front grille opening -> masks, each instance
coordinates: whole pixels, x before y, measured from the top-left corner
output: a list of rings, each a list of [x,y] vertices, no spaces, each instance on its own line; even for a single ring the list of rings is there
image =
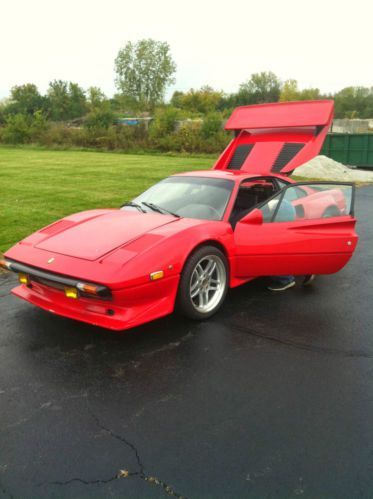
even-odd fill
[[[48,280],[43,278],[35,277],[31,275],[30,277],[31,281],[33,281],[39,283],[48,287],[51,287],[59,290],[64,291],[65,286],[63,284]]]

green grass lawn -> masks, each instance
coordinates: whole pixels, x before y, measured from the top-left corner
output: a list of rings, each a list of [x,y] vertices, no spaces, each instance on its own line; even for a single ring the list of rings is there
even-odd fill
[[[211,168],[214,159],[160,156],[74,151],[56,151],[0,147],[0,251],[4,251],[16,242],[36,230],[66,215],[83,210],[95,208],[117,207],[141,192],[157,181],[173,173],[191,170]]]

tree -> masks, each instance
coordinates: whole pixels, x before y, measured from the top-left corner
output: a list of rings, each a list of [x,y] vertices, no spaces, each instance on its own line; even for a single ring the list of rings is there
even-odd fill
[[[0,126],[4,124],[5,124],[7,115],[7,109],[9,105],[9,103],[8,99],[2,99],[4,100],[0,101]]]
[[[141,109],[149,110],[163,101],[166,88],[170,84],[174,82],[173,76],[176,70],[176,66],[170,53],[170,48],[168,43],[149,39],[143,39],[134,44],[132,42],[128,42],[125,47],[119,50],[117,58],[115,60],[115,69],[117,76],[115,81],[118,89],[124,96],[130,99]]]
[[[300,100],[316,100],[321,99],[326,97],[322,96],[319,89],[310,87],[310,88],[303,89],[300,93]]]
[[[280,96],[281,82],[273,72],[262,72],[260,73],[254,73],[248,81],[241,84],[237,96],[237,104],[240,105],[257,104],[271,102],[278,102]]]
[[[96,87],[93,86],[88,89],[87,94],[88,98],[87,100],[90,110],[101,108],[104,103],[108,101],[105,95],[101,90],[100,88]]]
[[[90,87],[87,92],[88,99],[87,100],[87,104],[90,112],[86,115],[85,122],[85,126],[91,130],[108,129],[113,123],[114,119],[114,115],[110,101],[106,97],[99,87]]]
[[[14,86],[11,90],[10,101],[6,107],[6,114],[19,114],[28,115],[32,116],[35,112],[43,109],[44,105],[44,100],[38,90],[37,86],[30,83],[18,86]]]
[[[299,100],[299,93],[298,84],[297,80],[293,79],[290,79],[285,81],[281,89],[281,91],[279,100],[282,102],[294,101]]]
[[[298,85],[297,80],[291,79],[285,81],[281,89],[280,98],[281,102],[293,101],[302,100],[316,100],[321,98],[320,90],[317,88],[308,88],[301,90],[298,89]]]
[[[87,111],[87,105],[85,93],[84,91],[78,84],[70,82],[69,85],[69,92],[68,90],[70,103],[69,110],[69,118],[72,119],[80,117],[84,115]]]
[[[68,82],[60,80],[55,80],[49,83],[49,87],[47,92],[48,104],[48,108],[49,114],[51,119],[57,121],[63,120],[68,118],[69,107]]]
[[[55,80],[50,82],[47,94],[48,108],[49,114],[51,119],[57,121],[66,120],[80,117],[85,114],[87,110],[86,99],[84,91],[78,84],[60,80]]]
[[[204,86],[198,90],[191,89],[186,93],[175,91],[171,99],[171,104],[176,107],[190,111],[205,114],[216,111],[223,97],[223,93],[215,90],[208,86]]]
[[[357,87],[347,87],[336,93],[334,97],[335,99],[335,116],[338,118],[369,118],[373,116],[373,87],[370,88],[366,87]]]

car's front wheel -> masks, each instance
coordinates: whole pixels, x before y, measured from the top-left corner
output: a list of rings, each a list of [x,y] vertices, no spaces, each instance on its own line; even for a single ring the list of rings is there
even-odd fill
[[[228,266],[226,257],[219,249],[213,246],[203,246],[196,250],[189,258],[186,263],[182,272],[180,282],[177,299],[178,308],[180,312],[190,318],[199,320],[208,318],[215,314],[222,304],[225,298],[228,287]]]

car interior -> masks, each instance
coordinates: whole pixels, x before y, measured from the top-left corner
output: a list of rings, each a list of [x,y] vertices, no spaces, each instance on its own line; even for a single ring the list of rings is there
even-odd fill
[[[262,203],[276,192],[277,192],[281,189],[274,180],[268,179],[256,179],[254,180],[246,181],[242,183],[239,189],[235,203],[229,220],[233,228],[234,229],[238,221],[240,220],[256,206]]]

